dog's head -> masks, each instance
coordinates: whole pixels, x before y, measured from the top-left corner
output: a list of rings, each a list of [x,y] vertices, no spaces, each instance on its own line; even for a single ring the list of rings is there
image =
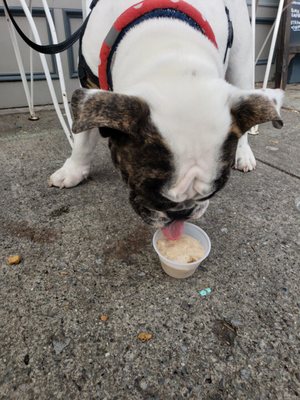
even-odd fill
[[[210,198],[224,186],[228,179],[231,168],[234,163],[238,139],[254,125],[272,121],[275,128],[280,128],[282,123],[279,113],[283,93],[279,90],[262,90],[242,91],[226,84],[226,90],[222,90],[214,99],[204,96],[198,109],[195,105],[197,96],[179,106],[180,101],[174,100],[170,103],[163,103],[162,98],[158,101],[145,100],[139,97],[92,89],[79,89],[74,92],[72,99],[72,106],[74,118],[73,133],[77,133],[98,127],[102,136],[108,137],[113,162],[120,171],[123,179],[130,188],[130,201],[134,209],[146,223],[160,228],[175,220],[197,219],[205,212]]]

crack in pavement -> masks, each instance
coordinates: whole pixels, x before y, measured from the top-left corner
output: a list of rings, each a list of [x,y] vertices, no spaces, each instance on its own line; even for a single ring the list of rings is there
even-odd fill
[[[263,164],[273,168],[290,176],[299,180],[300,180],[300,175],[297,175],[293,173],[283,169],[269,162],[263,160],[257,157],[256,156],[256,160],[262,163]]]

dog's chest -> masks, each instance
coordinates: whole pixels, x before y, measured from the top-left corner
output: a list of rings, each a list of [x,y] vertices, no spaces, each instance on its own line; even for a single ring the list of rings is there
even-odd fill
[[[82,51],[87,63],[93,72],[93,73],[97,74],[97,70],[99,62],[99,51],[108,33],[111,29],[114,23],[123,12],[138,3],[136,0],[100,0],[94,9],[82,40]],[[208,21],[212,28],[215,35],[221,58],[225,51],[227,42],[228,27],[224,1],[222,0],[210,0],[209,2],[201,0],[187,0],[186,2],[192,6],[197,10],[200,11],[204,18]]]

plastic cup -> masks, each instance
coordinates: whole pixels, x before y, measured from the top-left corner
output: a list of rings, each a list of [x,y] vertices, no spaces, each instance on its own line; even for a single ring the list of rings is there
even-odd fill
[[[199,241],[204,250],[204,254],[203,257],[191,263],[182,263],[170,260],[162,255],[159,250],[157,246],[157,241],[160,239],[165,238],[161,230],[160,229],[156,231],[153,237],[153,246],[160,259],[161,265],[164,271],[170,276],[179,279],[183,279],[189,277],[194,274],[194,273],[202,261],[207,258],[210,252],[211,248],[211,243],[209,238],[207,234],[199,227],[191,223],[185,222],[184,225],[183,233],[190,236]]]

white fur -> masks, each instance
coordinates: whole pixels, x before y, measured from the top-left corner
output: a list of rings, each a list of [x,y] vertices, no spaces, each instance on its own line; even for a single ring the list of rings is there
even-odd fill
[[[244,172],[248,172],[253,170],[256,166],[256,161],[250,146],[249,147],[248,140],[248,133],[245,133],[239,140],[236,152],[235,159],[235,168],[240,170]]]
[[[252,151],[248,143],[248,133],[253,134],[257,134],[257,128],[253,127],[250,132],[246,133],[240,138],[237,149],[235,159],[235,168],[240,170],[244,172],[252,171],[256,166],[256,161]],[[268,89],[262,89],[253,91],[249,92],[250,93],[261,94],[271,100],[276,100],[276,108],[279,115],[280,115],[280,109],[282,105],[283,99],[283,91],[279,89],[274,90]]]
[[[82,132],[74,136],[74,145],[73,147],[72,156],[66,160],[63,166],[53,174],[51,176],[48,181],[49,186],[55,186],[61,188],[69,188],[75,186],[88,177],[90,170],[90,168],[93,152],[99,137],[99,131],[97,127],[88,132]]]
[[[151,20],[138,25],[129,31],[118,47],[112,67],[112,76],[115,92],[138,96],[147,101],[150,106],[152,119],[169,146],[175,158],[176,173],[171,187],[166,189],[164,195],[170,199],[179,202],[198,196],[204,197],[210,194],[213,189],[212,184],[217,177],[219,160],[222,146],[228,133],[231,122],[230,103],[241,92],[224,81],[225,75],[228,81],[242,89],[252,89],[252,72],[251,35],[246,4],[245,0],[233,0],[227,1],[234,27],[234,43],[224,66],[223,59],[226,47],[228,27],[223,0],[189,0],[188,2],[199,10],[212,26],[218,45],[217,50],[208,39],[185,23],[177,20]],[[83,54],[92,71],[97,75],[99,60],[99,50],[104,39],[116,18],[126,9],[137,2],[135,0],[100,0],[93,11],[82,42]],[[51,183],[56,186],[67,187],[78,184],[88,172],[95,141],[95,134],[89,139],[90,133],[82,133],[74,145],[72,156],[60,170],[51,176]],[[245,135],[240,141],[237,152],[236,167],[245,171],[253,169],[255,165],[255,160]],[[271,96],[267,91],[266,95]]]
[[[93,11],[82,42],[83,50],[87,63],[91,68],[95,75],[97,75],[97,69],[99,61],[99,50],[109,30],[115,21],[125,10],[138,2],[137,0],[100,0]],[[200,10],[204,17],[208,20],[212,27],[216,37],[220,51],[224,53],[227,39],[222,32],[227,31],[227,21],[225,13],[224,0],[212,0],[208,1],[198,0],[189,0],[188,2],[196,8]],[[230,0],[230,3],[237,3],[235,7],[245,8],[244,0]],[[152,37],[148,37],[143,47],[143,53],[147,52],[149,44],[153,43]],[[151,34],[155,34],[155,21],[150,22],[154,27]],[[140,62],[142,58],[140,55],[137,60]],[[198,32],[197,36],[201,36]]]

